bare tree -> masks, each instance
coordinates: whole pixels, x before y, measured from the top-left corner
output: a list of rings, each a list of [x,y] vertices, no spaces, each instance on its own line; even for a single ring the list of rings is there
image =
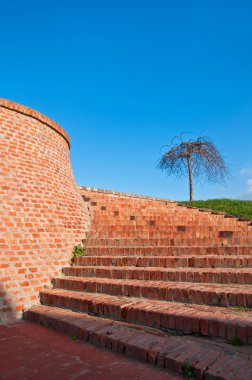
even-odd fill
[[[173,139],[169,150],[162,155],[158,163],[158,167],[163,171],[167,172],[168,175],[174,175],[177,177],[185,176],[187,173],[189,177],[190,197],[190,201],[194,201],[194,192],[193,183],[195,177],[197,179],[202,178],[211,183],[221,183],[225,182],[225,179],[230,176],[230,171],[222,156],[212,141],[206,137],[200,137],[195,140],[183,141],[181,136],[180,136]],[[175,140],[178,140],[177,144]]]

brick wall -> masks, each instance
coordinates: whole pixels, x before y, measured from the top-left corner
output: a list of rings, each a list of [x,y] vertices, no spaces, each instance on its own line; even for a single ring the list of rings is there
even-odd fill
[[[87,207],[79,193],[73,177],[69,154],[69,137],[61,127],[51,120],[38,112],[10,101],[0,99],[0,213],[1,217],[0,232],[0,310],[2,318],[20,314],[23,309],[38,302],[38,293],[44,286],[50,286],[50,279],[61,272],[61,268],[69,262],[73,246],[85,238],[89,225],[90,216]]]

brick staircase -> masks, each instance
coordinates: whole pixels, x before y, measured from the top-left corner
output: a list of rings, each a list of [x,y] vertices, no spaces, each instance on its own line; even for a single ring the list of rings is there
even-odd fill
[[[63,268],[63,277],[53,278],[53,288],[40,292],[41,305],[32,308],[24,314],[28,319],[66,332],[77,337],[138,359],[201,379],[215,379],[252,380],[252,223],[219,213],[180,206],[175,202],[120,193],[84,188],[79,189],[84,199],[89,205],[93,217],[91,229],[86,245],[87,256],[76,258],[73,267]]]

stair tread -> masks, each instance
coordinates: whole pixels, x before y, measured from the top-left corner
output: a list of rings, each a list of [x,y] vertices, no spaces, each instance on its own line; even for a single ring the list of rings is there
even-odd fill
[[[48,289],[41,291],[41,294],[48,294],[67,297],[76,299],[85,300],[106,304],[120,305],[120,307],[134,307],[141,309],[150,309],[164,313],[169,312],[173,314],[179,313],[181,315],[190,315],[190,316],[199,314],[202,319],[204,317],[209,318],[215,318],[227,320],[234,320],[248,322],[252,326],[252,310],[244,311],[240,311],[237,309],[228,307],[224,308],[222,307],[191,304],[186,304],[177,302],[173,302],[157,300],[147,300],[142,298],[122,296],[124,295],[117,296],[97,293],[92,293],[75,291],[55,288],[56,289]]]
[[[68,281],[78,281],[92,283],[109,284],[107,283],[114,284],[132,286],[145,286],[151,288],[170,288],[187,289],[207,291],[214,291],[229,292],[244,293],[245,290],[247,294],[252,294],[252,285],[228,284],[208,284],[184,282],[179,283],[175,282],[167,281],[138,280],[117,279],[97,278],[84,277],[70,276],[65,276],[63,277],[55,277],[55,279],[61,279]]]
[[[65,276],[71,276],[97,278],[122,279],[148,281],[164,281],[196,283],[215,284],[247,284],[252,285],[252,268],[210,268],[204,267],[200,268],[178,267],[168,267],[156,266],[154,265],[150,267],[146,266],[129,266],[119,265],[115,266],[111,265],[97,265],[77,265],[69,267],[65,267],[61,270]]]
[[[208,254],[206,255],[202,255],[201,258],[216,258],[241,259],[248,259],[252,258],[252,254],[250,255],[224,255],[212,254]],[[95,257],[100,258],[98,257],[105,258],[103,257],[114,258],[122,258],[124,259],[128,257],[129,258],[144,258],[147,256],[141,255],[114,255],[109,255],[111,254],[105,255],[87,255],[89,254],[82,256],[78,258],[86,257],[90,257],[94,258]],[[193,254],[187,254],[189,255],[184,255],[183,258],[198,258],[198,256]],[[161,255],[160,256],[156,255],[158,256],[150,256],[150,258],[156,258],[154,259],[160,258],[164,259],[163,258],[165,257]],[[176,256],[168,255],[164,258],[173,258],[172,259],[176,258]],[[179,259],[182,257],[178,256],[177,258]]]
[[[139,260],[148,258],[150,260],[160,260],[158,259],[165,260],[163,259],[172,260],[183,260],[181,259],[187,260],[191,259],[200,260],[205,260],[205,259],[209,260],[213,259],[224,260],[226,259],[230,261],[231,260],[251,260],[251,266],[252,264],[252,255],[215,255],[217,254],[200,255],[186,254],[182,256],[162,255],[149,256],[138,254],[140,255],[131,255],[127,256],[123,255],[109,255],[111,254],[103,255],[91,255],[87,254],[87,255],[79,257],[78,256],[78,260],[89,258],[96,259],[94,258],[101,259],[106,259],[119,260],[121,259],[125,261],[126,259],[132,260],[136,259],[135,260],[139,261]]]
[[[181,249],[188,248],[211,248],[215,247],[228,248],[230,247],[237,248],[243,247],[248,248],[252,248],[252,244],[224,244],[226,245],[220,244],[204,245],[200,244],[196,245],[141,245],[119,245],[121,246],[115,245],[106,245],[102,244],[92,245],[89,246],[87,242],[87,248],[89,249],[98,247],[101,248],[183,248]]]
[[[92,259],[98,259],[105,260],[103,259],[118,260],[123,260],[123,262],[128,259],[132,261],[134,258],[137,262],[145,259],[158,261],[156,260],[163,260],[165,259],[173,261],[190,260],[223,260],[221,261],[227,260],[229,261],[234,260],[237,264],[240,260],[242,261],[246,260],[250,261],[252,266],[252,255],[228,255],[208,254],[204,255],[186,254],[182,256],[181,255],[177,256],[173,255],[162,255],[148,256],[139,254],[139,255],[135,254],[127,255],[118,254],[112,255],[111,254],[95,255],[93,254],[91,255],[87,253],[87,255],[80,257],[76,258],[78,261]]]
[[[188,271],[197,273],[198,272],[202,273],[206,272],[211,273],[215,272],[220,273],[247,273],[252,274],[252,268],[248,268],[244,267],[240,268],[225,268],[221,267],[215,268],[198,268],[192,267],[194,268],[180,267],[173,268],[161,267],[145,267],[123,266],[95,266],[87,265],[83,266],[79,265],[74,265],[74,267],[70,267],[70,268],[77,269],[83,269],[81,268],[90,269],[103,269],[116,271],[117,270],[122,270],[141,271],[143,270],[152,272],[156,271],[173,272],[188,272]]]

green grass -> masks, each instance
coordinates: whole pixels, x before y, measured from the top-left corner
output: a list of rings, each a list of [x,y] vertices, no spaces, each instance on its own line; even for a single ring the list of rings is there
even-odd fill
[[[211,199],[203,201],[202,200],[189,202],[185,201],[183,202],[179,202],[179,204],[189,205],[194,207],[210,209],[212,210],[224,212],[228,214],[252,220],[252,201],[245,201],[239,200],[227,199],[223,198],[225,199]]]

